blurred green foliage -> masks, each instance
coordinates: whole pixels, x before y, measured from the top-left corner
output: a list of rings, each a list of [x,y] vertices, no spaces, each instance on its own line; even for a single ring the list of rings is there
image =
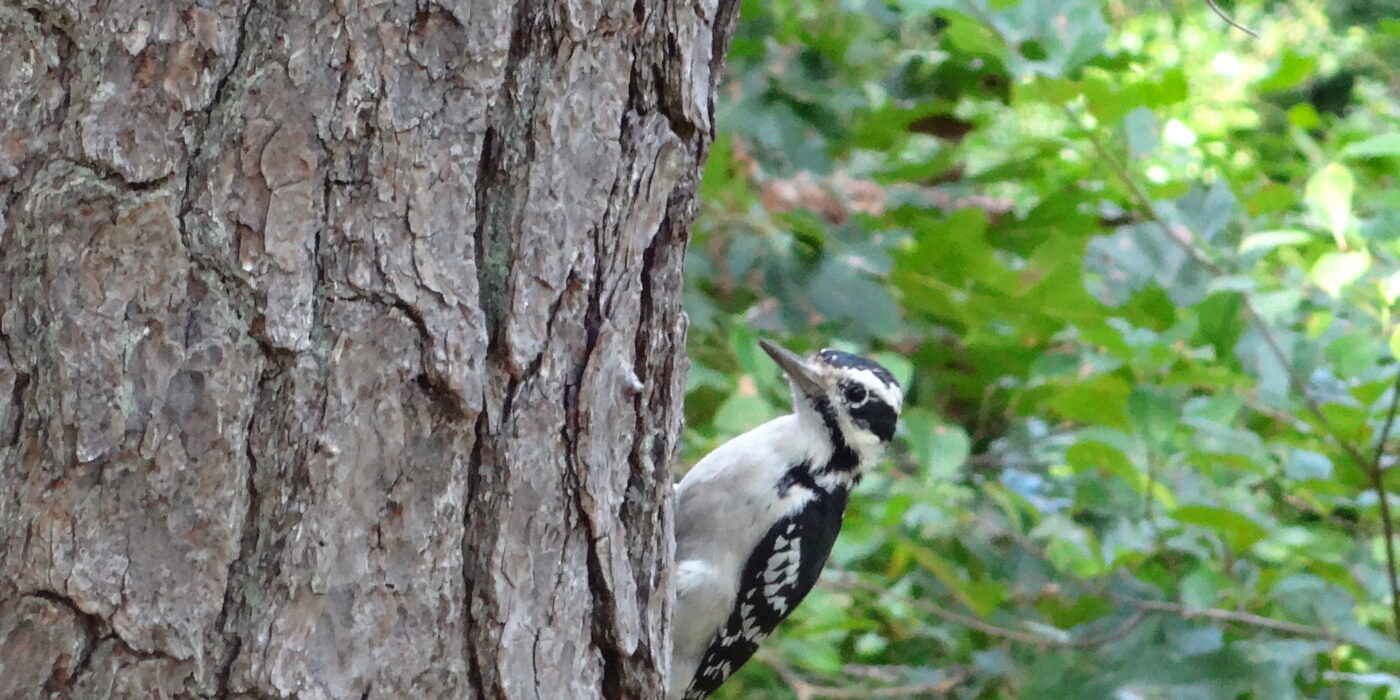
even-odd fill
[[[692,318],[686,462],[787,408],[786,386],[754,340],[771,336],[802,352],[828,345],[874,355],[899,375],[909,396],[889,463],[859,488],[822,585],[719,696],[726,698],[822,697],[821,689],[915,687],[956,697],[1217,698],[1400,697],[1400,664],[1377,485],[1400,497],[1396,448],[1381,449],[1396,395],[1400,282],[1400,23],[1395,2],[1221,2],[1258,40],[1228,28],[1202,1],[980,0],[746,0],[719,105],[719,135],[709,159],[688,265],[687,307]]]

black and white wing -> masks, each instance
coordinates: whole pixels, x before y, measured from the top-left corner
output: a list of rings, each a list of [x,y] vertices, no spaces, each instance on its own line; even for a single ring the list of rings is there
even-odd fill
[[[762,538],[744,566],[734,606],[726,622],[711,640],[684,695],[684,700],[700,700],[707,697],[752,656],[760,644],[812,589],[839,533],[848,496],[845,490],[839,488],[830,492],[815,490],[813,499],[799,510],[778,521]]]

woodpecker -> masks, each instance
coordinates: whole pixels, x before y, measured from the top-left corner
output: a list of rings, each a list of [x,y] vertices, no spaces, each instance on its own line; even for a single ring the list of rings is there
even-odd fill
[[[677,574],[669,700],[705,699],[752,656],[757,647],[812,589],[840,530],[849,492],[875,464],[894,434],[904,394],[891,372],[877,363],[857,355],[826,348],[807,358],[762,339],[759,345],[783,370],[791,386],[793,413],[766,423],[723,444],[696,464],[677,485],[676,550]]]

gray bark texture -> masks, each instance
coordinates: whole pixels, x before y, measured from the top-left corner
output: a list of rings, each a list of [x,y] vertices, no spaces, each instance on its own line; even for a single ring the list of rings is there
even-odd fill
[[[710,127],[716,75],[734,20],[737,0],[0,0],[0,698],[659,698],[669,650],[670,474],[682,422],[685,321],[680,308],[682,259]]]

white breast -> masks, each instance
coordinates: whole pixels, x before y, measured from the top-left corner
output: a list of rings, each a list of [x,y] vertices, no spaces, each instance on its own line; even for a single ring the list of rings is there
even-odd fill
[[[677,597],[673,628],[672,695],[679,693],[691,678],[709,642],[734,605],[740,574],[748,555],[773,523],[802,506],[812,495],[806,489],[792,488],[781,498],[775,487],[791,467],[805,462],[814,467],[825,463],[831,456],[830,442],[823,428],[794,414],[777,418],[727,442],[700,461],[684,476],[677,489],[676,529]]]

